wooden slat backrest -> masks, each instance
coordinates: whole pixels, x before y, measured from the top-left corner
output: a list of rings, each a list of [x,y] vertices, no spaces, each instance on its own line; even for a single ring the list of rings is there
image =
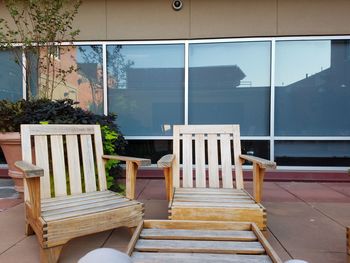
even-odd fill
[[[21,125],[22,152],[23,160],[35,164],[44,169],[44,176],[40,179],[41,198],[45,199],[54,196],[64,196],[68,194],[79,194],[83,192],[92,192],[98,189],[102,191],[107,189],[104,166],[102,158],[103,151],[100,127],[97,125]],[[35,157],[32,156],[32,145],[34,148]],[[98,178],[97,183],[96,181],[96,167]],[[53,187],[53,193],[50,192]]]
[[[44,175],[41,179],[40,189],[41,193],[42,198],[49,198],[51,195],[50,188],[49,159],[48,151],[41,151],[41,149],[46,149],[48,148],[47,137],[45,136],[36,136],[35,138],[35,142],[34,142],[37,147],[35,148],[36,164],[40,167],[44,169]],[[22,137],[23,138],[23,134]],[[22,140],[23,143],[23,139]]]
[[[175,157],[173,164],[173,183],[174,187],[194,187],[233,188],[232,168],[232,153],[234,162],[236,189],[243,189],[243,182],[242,165],[238,156],[241,154],[240,135],[239,125],[175,125],[173,132],[173,153]],[[206,179],[206,155],[207,159],[209,181],[207,186]],[[181,163],[183,168],[182,175],[182,184],[181,186],[180,168]],[[220,176],[219,169],[221,173],[222,184],[220,184]],[[182,164],[179,157],[182,156]],[[193,167],[194,169],[194,181],[193,178]],[[219,163],[219,155],[221,161]]]
[[[68,158],[69,175],[71,194],[77,194],[81,193],[82,186],[81,179],[81,175],[80,166],[79,166],[75,164],[80,164],[79,148],[77,135],[66,135],[67,150]]]

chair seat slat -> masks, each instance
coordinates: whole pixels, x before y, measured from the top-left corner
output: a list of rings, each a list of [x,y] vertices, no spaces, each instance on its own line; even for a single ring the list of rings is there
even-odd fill
[[[58,209],[74,207],[80,206],[97,203],[103,202],[107,202],[122,198],[122,196],[116,195],[111,195],[107,196],[96,196],[93,198],[88,199],[76,200],[71,202],[67,201],[63,203],[61,202],[53,203],[49,205],[42,207],[42,210],[43,212],[56,210]]]
[[[75,212],[86,210],[88,209],[101,207],[119,203],[129,202],[129,199],[123,198],[115,198],[113,199],[106,200],[104,199],[100,200],[92,199],[87,202],[83,203],[76,203],[64,206],[53,207],[53,209],[49,209],[49,207],[42,211],[42,215],[44,216],[48,216],[62,214],[71,212]]]
[[[54,213],[49,214],[43,213],[42,216],[45,221],[52,221],[65,219],[67,218],[79,216],[83,216],[88,214],[97,213],[110,210],[124,207],[134,205],[139,205],[139,202],[135,201],[132,201],[128,199],[126,199],[121,202],[114,202],[110,204],[104,204],[97,206],[95,203],[93,206],[85,208],[80,208],[67,210],[65,211],[61,211],[54,214]]]
[[[78,201],[82,199],[85,199],[94,198],[94,196],[104,196],[115,195],[117,194],[111,191],[98,191],[96,192],[92,192],[79,194],[73,195],[56,197],[52,198],[44,199],[41,200],[41,206],[50,205],[50,203],[67,202],[71,202]]]

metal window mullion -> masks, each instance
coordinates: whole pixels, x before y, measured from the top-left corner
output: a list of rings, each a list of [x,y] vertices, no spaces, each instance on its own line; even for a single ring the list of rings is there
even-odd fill
[[[328,172],[326,171],[339,172],[346,172],[348,171],[348,167],[346,166],[279,166],[278,165],[277,170],[282,171],[287,171],[302,172],[317,171]]]
[[[275,140],[282,141],[350,141],[350,136],[275,136]]]
[[[123,137],[127,140],[171,140],[174,138],[171,136],[125,136]]]
[[[270,91],[270,160],[275,160],[275,147],[274,142],[275,136],[274,132],[275,128],[275,59],[276,43],[275,39],[271,39],[271,59],[270,78],[270,82],[271,86]]]
[[[189,107],[188,103],[189,103],[188,93],[189,85],[189,43],[187,40],[185,43],[184,62],[185,62],[184,83],[184,124],[187,125],[188,123],[188,111]]]
[[[173,137],[171,136],[161,136],[163,135],[155,136],[151,136],[147,135],[143,136],[136,136],[130,135],[132,136],[123,136],[128,140],[154,140],[171,139],[171,141]],[[266,141],[270,140],[270,137],[268,136],[240,136],[241,140],[250,141]]]
[[[22,96],[25,101],[27,98],[27,81],[26,66],[26,62],[27,64],[25,53],[23,47],[22,50]]]
[[[240,136],[240,139],[243,140],[258,140],[267,141],[271,139],[271,137],[269,136]]]
[[[103,109],[104,115],[108,115],[108,89],[107,84],[108,86],[107,77],[108,73],[107,72],[107,46],[104,42],[104,44],[102,44],[102,52],[103,58],[102,56],[103,64]]]

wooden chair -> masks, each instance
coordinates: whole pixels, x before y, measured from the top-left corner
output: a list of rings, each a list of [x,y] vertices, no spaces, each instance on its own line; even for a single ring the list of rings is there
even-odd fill
[[[262,195],[262,187],[265,169],[277,167],[275,162],[248,155],[241,154],[239,125],[180,125],[173,128],[173,154],[163,156],[158,162],[158,167],[164,168],[167,196],[169,203],[170,214],[169,218],[176,220],[200,220],[223,221],[240,221],[255,222],[263,231],[266,227],[266,212],[264,207],[260,204]],[[245,160],[253,163],[253,176],[254,198],[244,190],[242,165]],[[235,178],[235,186],[233,182],[232,163],[234,164]],[[206,162],[208,167],[208,181],[206,177]],[[182,174],[180,174],[180,164],[182,164]],[[195,171],[193,177],[193,167]]]
[[[150,160],[120,156],[113,156],[103,155],[103,151],[100,128],[98,125],[21,125],[22,153],[23,161],[16,162],[17,167],[21,169],[24,173],[26,221],[26,235],[36,234],[41,247],[40,252],[40,262],[57,262],[63,245],[73,238],[123,226],[134,228],[143,218],[143,204],[133,200],[135,189],[135,179],[138,166],[150,164]],[[104,163],[107,159],[126,161],[126,198],[113,192],[107,190]]]

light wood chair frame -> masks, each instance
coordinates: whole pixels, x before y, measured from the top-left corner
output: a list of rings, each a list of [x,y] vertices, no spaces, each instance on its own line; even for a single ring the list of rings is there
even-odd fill
[[[173,154],[164,155],[157,163],[159,168],[163,168],[165,180],[166,194],[171,210],[171,204],[175,188],[225,188],[230,189],[234,188],[233,181],[233,168],[235,176],[235,189],[244,190],[244,185],[242,164],[247,161],[252,162],[253,182],[253,197],[256,202],[260,203],[262,199],[263,185],[264,177],[266,169],[276,169],[276,163],[272,161],[249,155],[241,154],[240,133],[239,125],[173,125]],[[205,142],[207,142],[208,168],[206,169],[205,159]],[[221,169],[218,162],[218,143],[220,144],[221,164]],[[182,143],[182,167],[180,162],[180,155],[181,141]],[[195,150],[195,165],[193,165],[192,155]],[[234,165],[233,167],[231,160],[233,154]],[[208,170],[208,182],[206,176],[206,170]],[[181,167],[182,169],[182,179],[180,173]],[[219,170],[221,171],[221,179],[219,175]],[[231,150],[231,142],[233,146]]]
[[[137,226],[143,215],[143,204],[132,200],[135,196],[135,186],[138,167],[151,164],[149,159],[136,158],[132,157],[104,155],[103,150],[100,127],[99,125],[21,125],[22,153],[23,161],[16,161],[16,165],[24,174],[26,235],[36,234],[40,245],[40,262],[57,262],[63,245],[73,238],[123,226],[132,228]],[[113,199],[114,193],[107,190],[106,178],[104,165],[107,160],[117,160],[126,162],[126,196],[123,200],[123,207],[81,215],[77,214],[68,218],[46,221],[42,214],[42,205],[46,205],[53,200],[73,198],[77,200],[85,198],[87,194],[98,192],[107,193]],[[51,198],[50,174],[54,184],[55,198]],[[67,193],[66,170],[68,170],[71,195]],[[85,184],[85,193],[83,193],[82,184],[79,178],[83,176]],[[67,147],[67,164],[65,164],[64,147]],[[50,158],[52,162],[52,170],[49,166]],[[95,174],[95,165],[97,169],[97,181]],[[32,152],[35,157],[35,164],[34,166]],[[81,172],[80,164],[84,165]],[[65,144],[62,140],[65,135]],[[80,146],[81,155],[79,151],[79,142]]]

